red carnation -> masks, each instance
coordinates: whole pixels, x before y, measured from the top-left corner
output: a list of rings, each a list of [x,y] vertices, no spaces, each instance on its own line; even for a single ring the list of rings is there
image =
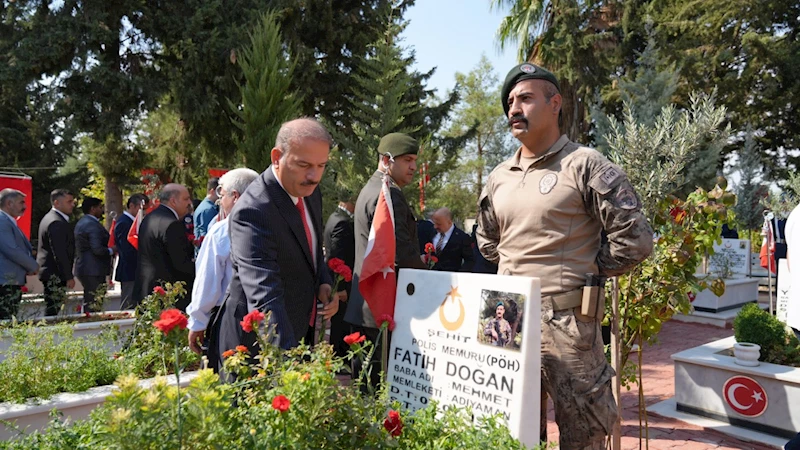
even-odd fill
[[[357,343],[360,343],[365,341],[366,337],[359,332],[356,332],[351,334],[344,337],[344,342],[349,345],[351,346]]]
[[[378,323],[379,327],[382,327],[384,323],[388,323],[388,327],[387,327],[389,331],[393,331],[395,328],[395,322],[391,316],[387,314],[382,314],[378,319],[377,323]]]
[[[438,257],[431,255],[430,257],[430,261],[434,263],[438,263]]]
[[[160,320],[153,322],[153,326],[161,330],[165,335],[175,328],[184,329],[188,326],[188,319],[180,310],[173,308],[162,311],[160,316]]]
[[[331,258],[328,262],[328,264],[329,268],[335,272],[337,271],[337,268],[345,264],[343,260],[339,258]]]
[[[186,235],[187,239],[191,242],[194,242],[195,240],[195,235],[192,233],[187,233]]]
[[[222,353],[222,357],[224,358],[228,358],[234,355],[235,354],[234,350],[229,349]]]
[[[22,285],[20,289],[23,294],[26,293],[30,292],[29,291],[28,287],[26,285]]]
[[[342,259],[338,258],[332,258],[328,263],[329,268],[336,274],[340,275],[345,282],[350,282],[352,279],[352,271],[350,267],[346,265]]]
[[[396,437],[402,433],[403,423],[398,412],[394,410],[390,410],[387,417],[383,423],[384,428],[393,436]]]
[[[258,325],[266,316],[261,312],[257,310],[254,310],[246,315],[240,323],[240,324],[245,332],[252,332],[255,326],[256,329]]]
[[[246,346],[242,345],[238,345],[234,348],[239,352],[244,353],[248,352],[248,348]]]
[[[156,286],[153,290],[153,293],[157,294],[163,297],[164,296],[166,296],[166,292],[164,288],[160,286]]]
[[[273,409],[277,410],[281,413],[286,412],[289,408],[291,403],[289,399],[283,395],[278,395],[273,398],[272,405]]]
[[[425,253],[430,254],[435,252],[435,248],[433,244],[431,243],[426,243],[425,248]]]

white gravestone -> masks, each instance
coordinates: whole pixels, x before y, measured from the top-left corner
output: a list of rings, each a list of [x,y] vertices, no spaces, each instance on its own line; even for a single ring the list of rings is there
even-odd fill
[[[751,263],[751,248],[749,240],[733,239],[723,239],[721,244],[714,244],[714,251],[716,253],[709,258],[708,273],[718,273],[722,272],[722,268],[721,261],[726,258],[733,275],[750,275]]]
[[[791,278],[789,274],[788,264],[786,259],[778,259],[778,268],[780,275],[778,279],[776,303],[776,317],[786,325],[788,322],[788,316],[790,301]]]
[[[392,335],[387,375],[391,399],[400,401],[412,411],[424,407],[435,399],[442,407],[471,408],[475,417],[498,414],[504,418],[512,435],[528,446],[535,446],[539,442],[541,303],[539,279],[534,278],[402,269],[399,274],[395,312],[396,327]],[[498,318],[498,306],[502,301],[504,312],[502,319]]]

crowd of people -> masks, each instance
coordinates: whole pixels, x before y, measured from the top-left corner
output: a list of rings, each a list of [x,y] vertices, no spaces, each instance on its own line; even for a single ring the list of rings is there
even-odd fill
[[[50,198],[52,207],[39,226],[37,260],[33,260],[30,245],[12,225],[25,207],[24,194],[6,189],[0,193],[3,250],[0,269],[13,278],[1,288],[16,295],[26,276],[37,273],[44,284],[48,314],[54,312],[56,290],[73,287],[76,276],[84,287],[84,305],[92,309],[91,289],[106,281],[115,254],[118,259],[116,278],[122,285],[123,307],[133,307],[163,282],[185,282],[191,294],[178,300],[177,307],[189,313],[189,346],[197,353],[206,352],[213,366],[225,376],[220,354],[243,344],[256,354],[256,338],[239,324],[252,311],[269,312],[269,325],[275,328],[273,345],[286,349],[314,341],[318,314],[331,321],[330,341],[341,357],[348,351],[343,339],[352,329],[374,341],[379,328],[358,284],[383,183],[388,179],[394,223],[396,251],[395,271],[409,268],[535,276],[542,281],[542,438],[546,438],[546,397],[553,398],[562,449],[602,448],[618,413],[610,388],[614,371],[606,361],[601,338],[602,290],[586,284],[588,273],[597,279],[624,273],[650,255],[653,232],[640,210],[641,204],[625,173],[594,149],[572,142],[558,130],[562,100],[557,78],[544,68],[526,63],[512,68],[503,85],[501,100],[511,132],[521,145],[513,156],[492,171],[480,196],[477,222],[469,234],[457,226],[449,209],[440,207],[427,218],[416,218],[401,189],[414,181],[419,143],[407,133],[390,133],[382,138],[375,154],[376,170],[357,196],[342,193],[336,209],[323,225],[323,198],[319,188],[333,142],[325,127],[312,118],[301,118],[282,124],[270,153],[271,165],[261,174],[242,167],[209,182],[206,196],[193,213],[195,244],[186,237],[185,221],[192,209],[192,199],[185,185],[166,184],[158,195],[159,204],[138,223],[138,248],[126,238],[141,209],[149,209],[150,200],[142,194],[132,195],[114,230],[115,245],[108,245],[110,235],[99,222],[104,207],[101,200],[86,197],[81,205],[84,216],[73,229],[69,223],[75,197],[66,190],[54,190]],[[485,332],[499,346],[510,340],[503,303],[496,304],[496,316]],[[329,259],[338,258],[353,269],[353,279],[333,292]],[[356,373],[365,364],[381,364],[376,361],[354,363]],[[594,306],[586,315],[585,302]]]

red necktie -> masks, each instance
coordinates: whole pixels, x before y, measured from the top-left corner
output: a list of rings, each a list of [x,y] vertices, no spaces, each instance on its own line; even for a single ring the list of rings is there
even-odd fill
[[[300,214],[308,244],[309,249],[312,256],[312,261],[314,261],[314,252],[312,246],[312,236],[310,228],[306,219],[305,209],[304,204],[304,199],[300,197],[296,205],[296,206]],[[316,307],[316,296],[313,302],[312,311],[310,319],[309,326],[315,327]]]
[[[312,244],[312,236],[310,228],[307,222],[306,217],[305,211],[304,202],[303,198],[300,198],[297,203],[296,206],[300,214],[301,219],[303,224],[306,237],[310,252],[312,256],[312,261],[314,254]]]

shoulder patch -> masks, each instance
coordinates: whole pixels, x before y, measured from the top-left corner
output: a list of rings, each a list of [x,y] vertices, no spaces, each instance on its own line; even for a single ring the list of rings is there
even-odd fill
[[[600,174],[593,177],[589,183],[589,186],[600,194],[605,195],[622,182],[625,178],[623,172],[615,165],[611,164],[604,169]]]
[[[634,192],[630,189],[624,187],[618,190],[615,200],[615,203],[619,208],[627,210],[632,210],[636,209],[639,205],[638,200]]]

